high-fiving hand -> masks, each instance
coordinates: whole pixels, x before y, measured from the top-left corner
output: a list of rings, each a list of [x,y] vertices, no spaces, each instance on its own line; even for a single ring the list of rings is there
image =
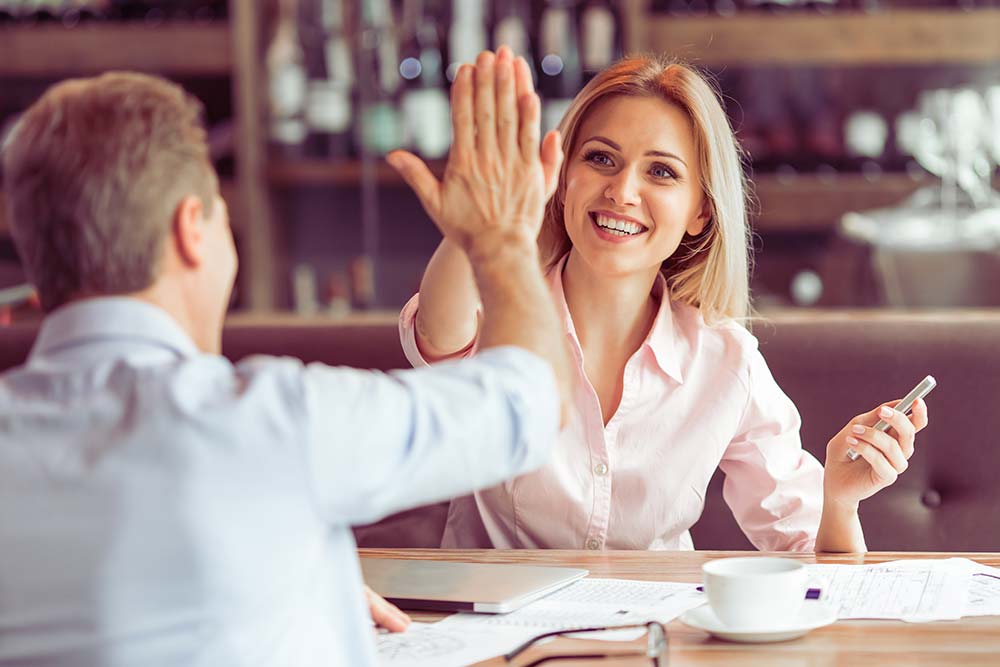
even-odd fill
[[[404,151],[392,152],[387,159],[414,191],[428,214],[446,237],[468,253],[489,252],[508,238],[525,235],[533,242],[538,235],[546,202],[555,189],[562,157],[558,132],[550,131],[540,143],[540,105],[526,60],[515,58],[509,48],[501,47],[496,55],[488,51],[479,55],[475,66],[462,65],[452,85],[451,101],[454,138],[442,181],[438,181],[421,158]]]

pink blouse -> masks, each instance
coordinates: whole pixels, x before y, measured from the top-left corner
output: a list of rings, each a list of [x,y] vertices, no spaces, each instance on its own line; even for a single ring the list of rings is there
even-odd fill
[[[564,257],[547,276],[575,363],[576,379],[572,409],[549,463],[539,470],[452,501],[442,544],[444,548],[694,549],[689,530],[702,513],[706,489],[717,466],[725,472],[724,497],[745,534],[759,550],[812,551],[822,509],[823,467],[800,444],[798,411],[774,380],[752,334],[735,322],[710,328],[695,308],[663,298],[666,283],[660,276],[653,291],[660,296],[660,308],[646,340],[625,365],[621,403],[605,427],[598,398],[585,373],[582,350],[566,303],[561,281]],[[400,334],[406,356],[415,367],[429,363],[418,350],[414,333],[419,293],[408,302],[400,314]],[[476,352],[474,344],[464,355]]]

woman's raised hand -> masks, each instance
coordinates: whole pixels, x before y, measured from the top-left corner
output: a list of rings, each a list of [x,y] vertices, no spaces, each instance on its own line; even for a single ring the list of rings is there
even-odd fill
[[[438,181],[421,158],[404,151],[395,151],[388,156],[388,161],[414,191],[428,214],[446,237],[471,255],[489,253],[509,238],[535,240],[541,225],[545,204],[554,191],[563,157],[558,132],[550,131],[540,143],[540,101],[534,90],[529,68],[523,57],[514,58],[509,48],[501,47],[496,55],[488,51],[480,54],[475,65],[462,65],[450,90],[454,139],[442,181]]]

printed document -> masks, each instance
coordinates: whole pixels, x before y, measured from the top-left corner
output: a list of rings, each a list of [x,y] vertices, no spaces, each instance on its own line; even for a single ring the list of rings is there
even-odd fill
[[[666,623],[706,600],[695,584],[585,578],[560,589],[550,595],[508,614],[455,614],[435,624],[414,624],[404,633],[379,635],[378,656],[380,665],[387,667],[444,667],[469,664],[508,652],[534,636],[548,631],[624,625],[654,620]],[[636,638],[640,633],[609,634],[601,638],[625,641]]]
[[[964,615],[969,594],[969,575],[950,567],[942,567],[939,561],[926,561],[914,560],[868,565],[848,565],[816,564],[808,566],[811,574],[820,579],[826,601],[838,609],[838,619],[897,619],[914,622],[958,619]]]
[[[518,628],[501,628],[486,626],[479,628],[454,628],[442,627],[441,623],[430,624],[413,622],[405,632],[380,634],[376,641],[378,664],[383,667],[461,667],[488,659],[512,650],[538,633],[532,629]]]

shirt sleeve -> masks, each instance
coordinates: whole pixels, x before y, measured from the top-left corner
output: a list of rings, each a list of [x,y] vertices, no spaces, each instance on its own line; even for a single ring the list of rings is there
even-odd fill
[[[323,516],[332,523],[353,525],[369,523],[402,509],[447,499],[493,485],[543,465],[558,434],[559,396],[553,371],[547,361],[518,347],[489,348],[472,359],[438,364],[431,367],[393,372],[388,374],[313,364],[305,368],[308,474]]]
[[[779,551],[813,551],[822,511],[823,467],[813,456],[802,448],[799,432],[801,421],[797,409],[776,383],[760,352],[755,347],[751,353],[748,372],[748,400],[737,435],[730,443],[719,465],[726,476],[723,488],[723,495],[741,528],[751,542],[760,550]]]
[[[419,308],[419,292],[406,303],[400,313],[399,322],[399,331],[402,348],[407,359],[413,367],[418,368],[442,361],[471,357],[478,351],[479,339],[478,330],[474,340],[464,349],[453,354],[442,357],[428,357],[420,350],[416,340],[416,315]]]

